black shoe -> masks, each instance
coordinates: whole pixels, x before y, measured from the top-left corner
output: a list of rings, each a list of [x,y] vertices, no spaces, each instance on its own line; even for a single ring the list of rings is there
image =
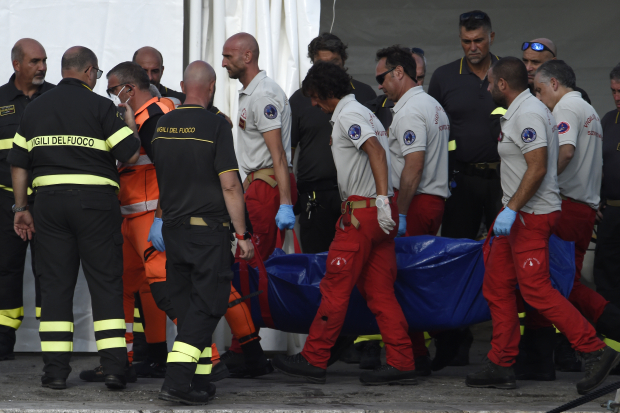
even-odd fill
[[[525,328],[519,344],[519,354],[514,365],[515,376],[517,380],[552,381],[556,378],[555,371],[555,367],[553,359],[553,354],[556,341],[555,327],[546,327],[548,328],[535,329]]]
[[[215,388],[212,395],[204,391],[200,391],[193,389],[186,393],[164,386],[158,394],[158,398],[162,400],[176,402],[187,405],[205,405],[214,398],[215,392]],[[211,384],[214,388],[215,385]]]
[[[15,330],[11,328],[6,327],[7,331],[0,332],[0,361],[7,360],[15,360],[14,351],[14,347],[16,340]]]
[[[155,361],[148,357],[142,362],[134,364],[135,371],[138,377],[145,378],[165,378],[167,367],[166,362],[159,362]]]
[[[555,348],[554,359],[556,369],[563,372],[582,372],[582,364],[576,351],[572,347],[567,338],[562,334],[557,334],[557,343]]]
[[[432,371],[438,371],[448,366],[452,366],[456,365],[460,366],[469,364],[469,349],[473,341],[473,335],[469,329],[463,330],[448,330],[438,333],[434,338],[436,350],[435,356],[431,364]]]
[[[311,383],[324,384],[326,381],[326,370],[312,365],[303,357],[301,353],[292,356],[280,355],[276,355],[273,359],[273,366],[280,371],[290,376],[304,378]]]
[[[224,363],[228,368],[229,370],[233,368],[238,367],[245,364],[245,358],[243,353],[239,353],[235,352],[229,350],[222,354],[220,358],[220,362]]]
[[[465,366],[469,365],[469,354],[473,341],[473,335],[468,327],[460,332],[457,353],[451,362],[449,362],[448,366]]]
[[[380,341],[376,340],[371,341],[367,341],[363,343],[361,361],[360,359],[359,367],[360,369],[373,370],[381,367],[381,358],[380,360],[381,350]]]
[[[594,352],[584,353],[582,355],[584,362],[585,377],[578,382],[576,386],[578,393],[583,395],[586,394],[601,384],[607,377],[612,369],[620,363],[620,354],[608,346]]]
[[[596,322],[596,326],[597,332],[605,336],[611,340],[620,341],[620,309],[612,303],[608,303],[605,308],[603,312]]]
[[[216,363],[218,364],[213,365],[211,373],[206,376],[207,381],[213,383],[224,379],[230,377],[230,372],[227,366],[221,362]]]
[[[89,382],[105,382],[106,376],[103,372],[103,366],[100,365],[92,370],[85,370],[80,373],[79,378],[84,381]],[[125,367],[125,379],[127,383],[135,383],[138,377],[134,368],[133,365]]]
[[[470,387],[489,387],[503,389],[516,389],[516,378],[512,367],[503,367],[489,361],[485,368],[478,372],[467,375],[466,380],[466,385]]]
[[[358,344],[351,344],[344,350],[339,358],[339,360],[347,364],[359,364],[361,360],[362,356],[361,346]]]
[[[372,371],[362,373],[360,376],[360,382],[366,385],[382,385],[389,384],[412,385],[418,385],[416,370],[406,371],[401,371],[394,367],[386,364],[377,368]]]
[[[430,356],[427,355],[423,356],[415,357],[415,369],[417,376],[430,376],[431,374],[431,361]]]
[[[42,386],[43,387],[45,387],[53,389],[66,389],[67,385],[66,384],[66,379],[59,378],[55,378],[45,375],[41,378]]]
[[[110,374],[105,376],[105,384],[108,389],[113,390],[121,390],[126,388],[126,379],[124,375],[118,375]]]
[[[230,374],[229,375],[230,378],[252,378],[262,376],[273,372],[274,370],[271,362],[263,355],[254,363],[245,363],[239,366],[228,369]]]

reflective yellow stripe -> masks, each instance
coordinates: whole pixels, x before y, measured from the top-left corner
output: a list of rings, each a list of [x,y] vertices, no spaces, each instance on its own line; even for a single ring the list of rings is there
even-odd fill
[[[521,325],[520,328],[520,335],[523,335],[524,334],[525,326]]]
[[[50,185],[65,184],[96,185],[110,185],[117,188],[120,186],[115,181],[102,177],[93,175],[71,174],[61,174],[57,175],[50,175],[38,177],[33,180],[33,187],[46,186]]]
[[[133,332],[140,333],[144,333],[144,329],[142,323],[134,323]]]
[[[125,320],[121,319],[110,319],[106,320],[100,320],[94,322],[94,332],[105,330],[110,330],[119,329],[126,330]]]
[[[125,126],[117,131],[106,140],[106,143],[109,148],[113,148],[124,139],[133,134],[133,132],[129,127]]]
[[[179,341],[175,341],[174,346],[173,344],[172,352],[179,352],[190,356],[197,361],[200,357],[201,353],[201,351],[197,348],[188,344]]]
[[[41,341],[41,347],[42,351],[47,352],[73,352],[73,342],[69,341]]]
[[[24,311],[23,307],[18,307],[20,308],[8,309],[0,310],[0,315],[6,316],[15,319],[24,315]]]
[[[98,340],[96,341],[97,347],[98,350],[102,350],[110,348],[120,348],[118,347],[126,348],[126,342],[124,337],[116,337],[114,338],[109,338]]]
[[[13,139],[13,143],[18,146],[26,150],[27,150],[27,143],[25,137],[21,136],[20,134],[16,133]]]
[[[140,313],[138,308],[134,308],[134,317],[138,318],[140,317]]]
[[[0,325],[2,325],[17,329],[19,328],[22,322],[21,320],[12,318],[2,315],[0,315]]]
[[[212,357],[212,348],[210,345],[209,347],[205,347],[205,348],[201,354],[200,353],[200,358],[207,358]]]
[[[8,191],[13,192],[13,188],[2,185],[0,185],[0,188]],[[29,186],[27,189],[27,195],[31,195],[33,192],[33,191]]]
[[[606,344],[613,349],[618,352],[620,352],[620,343],[616,341],[612,340],[608,338],[605,338],[604,341],[605,345]]]
[[[168,354],[167,361],[168,363],[175,362],[183,362],[196,363],[197,360],[188,355],[181,353],[175,352],[171,352]]]
[[[502,115],[502,116],[506,114],[507,110],[502,107],[498,107],[490,113],[492,114],[490,115]]]
[[[35,314],[37,318],[40,318],[41,316],[41,307],[36,307],[36,314]]]
[[[224,173],[234,171],[238,171],[238,169],[229,169],[231,170],[227,170],[219,173],[218,176]]]
[[[152,140],[152,144],[155,140],[161,139],[176,140],[194,140],[202,142],[215,143],[212,141],[204,139],[191,138],[187,138],[169,137],[157,137]]]
[[[451,151],[455,150],[457,146],[455,140],[450,140],[448,146],[448,150]]]
[[[520,318],[524,318],[526,317],[526,313],[524,312],[520,313],[518,313],[518,317]]]
[[[375,335],[366,335],[360,336],[353,342],[356,343],[367,341],[380,341],[382,340],[382,336],[381,334],[377,334]]]
[[[196,370],[195,374],[202,374],[204,375],[211,374],[212,368],[212,364],[198,364]]]
[[[74,332],[74,326],[73,322],[53,321],[41,321],[39,331],[42,332]]]
[[[13,144],[13,139],[9,138],[5,139],[1,139],[0,142],[0,150],[7,150],[12,148]]]
[[[38,136],[31,139],[27,142],[27,148],[30,153],[35,147],[46,146],[69,146],[89,148],[105,151],[109,151],[110,149],[105,141],[90,137],[67,135],[59,135],[55,136]]]

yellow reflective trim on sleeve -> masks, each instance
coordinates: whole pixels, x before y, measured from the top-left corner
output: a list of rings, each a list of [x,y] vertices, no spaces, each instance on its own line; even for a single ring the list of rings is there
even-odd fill
[[[201,354],[200,353],[200,358],[208,358],[212,357],[212,348],[210,345],[209,347],[205,347],[205,348]]]
[[[20,326],[22,322],[21,320],[12,318],[2,315],[0,315],[0,325],[2,325],[10,327],[17,330]]]
[[[41,341],[41,348],[43,352],[73,352],[73,341]]]
[[[39,318],[41,317],[41,307],[36,307],[35,314],[36,317]]]
[[[168,355],[167,359],[167,363],[176,362],[182,362],[195,363],[198,361],[197,360],[188,355],[182,353],[176,352],[170,352]]]
[[[195,347],[185,343],[179,341],[175,341],[174,346],[173,344],[172,352],[179,352],[190,356],[196,360],[196,361],[200,358],[201,352],[198,348]]]
[[[1,139],[0,142],[0,150],[8,150],[12,148],[13,144],[13,139],[9,138],[5,139]]]
[[[522,326],[521,324],[520,329],[520,335],[523,335],[524,334],[525,326]]]
[[[524,312],[520,313],[518,313],[518,317],[520,318],[524,318],[526,317],[526,313]]]
[[[144,328],[142,324],[143,323],[136,323],[134,322],[133,332],[140,333],[144,333]]]
[[[231,170],[227,170],[219,173],[218,176],[227,172],[236,171],[238,171],[238,169],[229,169]]]
[[[58,135],[54,136],[38,136],[31,139],[27,142],[27,148],[30,153],[35,147],[48,146],[67,146],[89,148],[104,151],[108,151],[110,150],[105,141],[90,137],[67,135]]]
[[[196,369],[195,374],[201,374],[206,375],[211,374],[212,370],[212,364],[198,364]]]
[[[55,321],[41,321],[39,329],[40,332],[74,332],[74,326],[73,322]]]
[[[134,317],[137,318],[141,317],[140,314],[139,310],[138,308],[134,308]]]
[[[98,340],[96,341],[97,347],[98,350],[102,350],[112,348],[126,348],[126,341],[124,337],[116,337],[114,338],[109,338]]]
[[[94,175],[72,174],[60,174],[56,175],[50,175],[37,177],[33,181],[33,187],[63,184],[95,185],[109,185],[119,189],[119,185],[114,181],[110,179]]]
[[[105,141],[107,145],[110,149],[113,148],[124,139],[133,134],[133,132],[129,127],[125,126],[124,127],[120,129],[112,135]]]
[[[105,330],[110,330],[119,329],[126,330],[126,325],[124,319],[110,319],[106,320],[100,320],[94,322],[94,332]]]
[[[606,344],[614,350],[618,352],[620,352],[620,343],[611,339],[607,338],[604,338],[604,343]]]
[[[491,115],[502,115],[502,116],[506,114],[507,110],[502,107],[496,107],[491,113]]]
[[[20,308],[8,309],[0,310],[0,315],[2,315],[15,319],[24,315],[24,311],[23,307],[18,307]]]
[[[457,147],[456,142],[455,140],[450,140],[448,146],[448,151],[454,151],[456,148]]]
[[[13,143],[18,146],[26,150],[27,150],[27,143],[26,138],[22,136],[18,133],[16,133],[13,139]]]

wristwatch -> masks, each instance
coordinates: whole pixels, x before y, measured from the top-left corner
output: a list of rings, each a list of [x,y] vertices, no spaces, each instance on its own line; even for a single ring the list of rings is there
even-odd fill
[[[17,208],[15,204],[12,207],[12,212],[14,213],[21,212],[25,211],[29,209],[29,207],[28,205],[22,206],[24,207],[19,207]]]
[[[235,237],[239,240],[246,240],[251,239],[251,235],[247,230],[244,234],[240,235],[236,233],[235,232]]]
[[[384,206],[389,204],[389,198],[385,197],[386,198],[381,198],[377,197],[375,201],[375,206],[378,208],[383,208]]]

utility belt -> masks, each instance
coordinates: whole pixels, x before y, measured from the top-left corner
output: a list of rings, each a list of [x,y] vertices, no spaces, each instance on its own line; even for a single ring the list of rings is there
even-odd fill
[[[376,208],[376,198],[368,198],[364,200],[354,201],[344,201],[341,205],[341,211],[343,223],[346,226],[353,225],[357,229],[359,229],[360,223],[354,215],[354,210],[357,209],[372,208]],[[392,198],[393,197],[389,197],[388,199],[391,204]]]
[[[261,180],[267,183],[274,189],[277,185],[277,181],[270,176],[275,176],[275,172],[274,168],[264,168],[266,169],[261,169],[257,171],[249,173],[246,177],[245,181],[247,182],[247,186],[256,180]],[[288,168],[290,173],[292,173],[291,168]]]
[[[562,200],[567,200],[576,203],[582,204],[587,206],[590,207],[590,206],[588,203],[564,196],[565,195],[560,194]],[[617,206],[620,206],[620,201],[614,201],[619,203],[618,204]]]
[[[463,162],[455,161],[454,170],[464,174],[468,176],[480,176],[486,178],[493,178],[498,176],[497,172],[500,162],[493,162],[471,163],[467,163]]]
[[[620,200],[613,200],[607,199],[606,201],[606,205],[616,207],[620,207]]]
[[[199,217],[190,217],[189,220],[186,225],[191,226],[210,226],[215,228],[219,225],[220,225],[227,228],[231,227],[229,222],[217,222],[217,220],[211,220],[207,218]]]

